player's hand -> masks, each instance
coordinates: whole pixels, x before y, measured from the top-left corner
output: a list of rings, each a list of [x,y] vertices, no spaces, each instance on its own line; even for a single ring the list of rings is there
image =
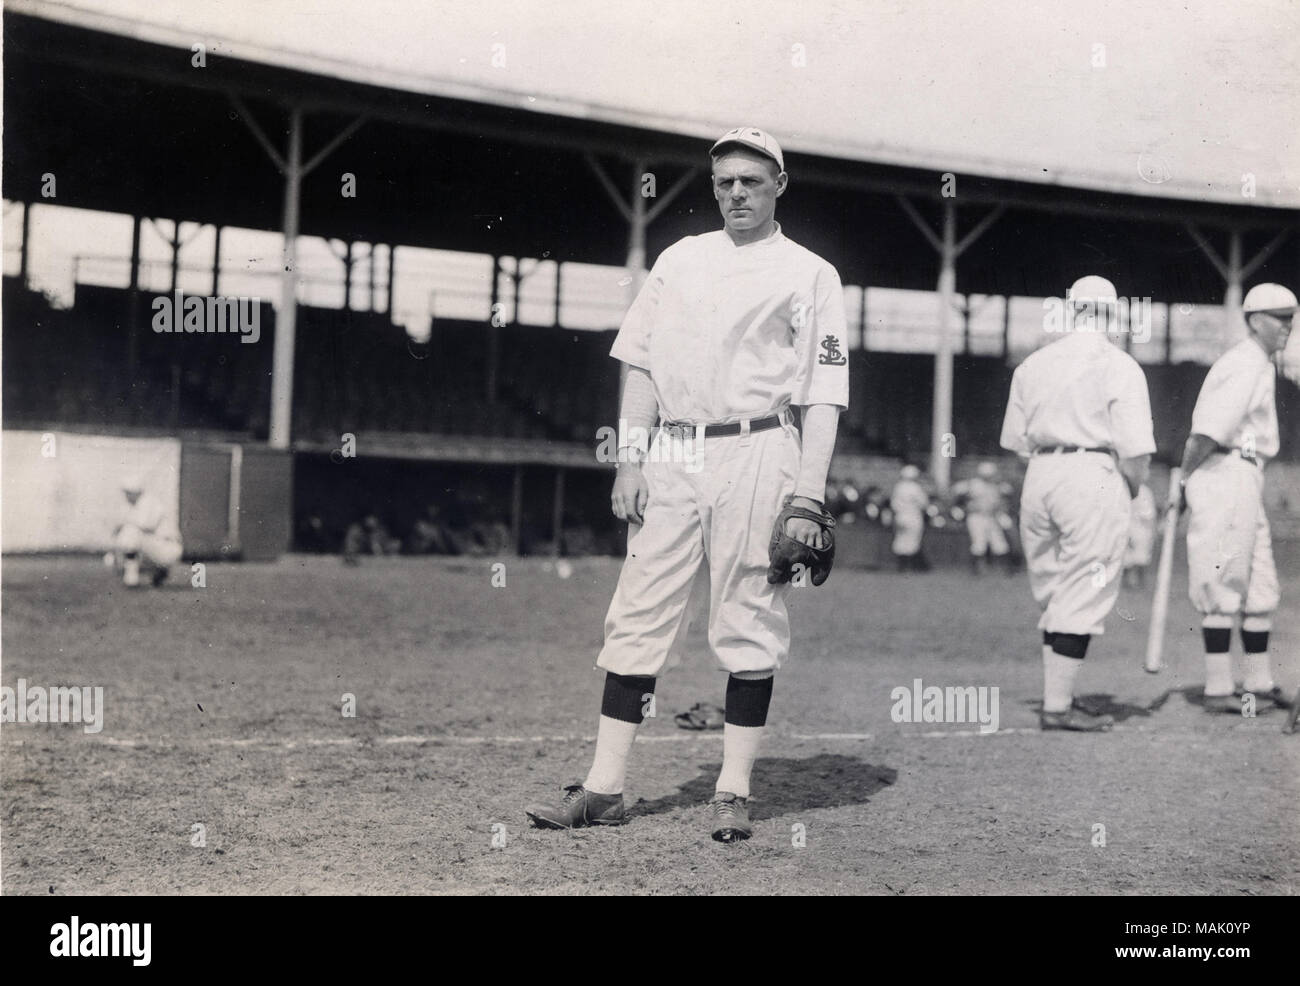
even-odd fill
[[[641,466],[635,463],[619,463],[611,497],[611,504],[614,515],[621,520],[640,524],[644,522],[644,513],[648,500],[648,485]]]
[[[812,521],[796,517],[789,520],[786,525],[786,533],[791,538],[816,549],[823,550],[828,546],[829,540],[820,526]],[[801,506],[818,511],[822,510],[822,504],[805,497],[795,497],[792,501],[793,505]]]

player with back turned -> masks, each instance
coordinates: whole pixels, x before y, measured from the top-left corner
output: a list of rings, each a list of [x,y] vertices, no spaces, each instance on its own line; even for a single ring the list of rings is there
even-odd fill
[[[1187,533],[1190,598],[1201,616],[1206,672],[1204,707],[1209,712],[1240,713],[1243,705],[1235,699],[1230,652],[1231,631],[1239,618],[1243,649],[1244,690],[1284,708],[1292,704],[1274,684],[1268,655],[1272,616],[1281,596],[1263,500],[1264,466],[1280,449],[1273,357],[1286,347],[1297,305],[1296,295],[1281,285],[1269,283],[1252,287],[1242,303],[1249,336],[1225,352],[1211,367],[1198,396],[1183,457],[1183,502],[1190,511]]]
[[[814,585],[826,577],[835,521],[823,512],[826,481],[840,410],[847,406],[846,328],[841,281],[832,265],[786,238],[773,214],[787,183],[782,151],[772,136],[751,127],[725,133],[711,148],[713,190],[725,228],[680,240],[661,254],[622,324],[611,354],[629,367],[620,412],[628,426],[612,494],[612,512],[632,524],[626,560],[605,621],[605,641],[596,665],[606,672],[594,761],[584,783],[568,786],[560,803],[529,806],[526,812],[538,827],[622,824],[626,762],[655,687],[685,626],[691,586],[700,572],[709,580],[709,647],[727,679],[722,767],[711,806],[710,833],[721,842],[750,836],[747,803],[751,774],[772,696],[774,676],[789,652],[790,632],[785,598],[800,558],[809,566]],[[639,435],[649,435],[657,419],[661,424],[648,448]],[[801,407],[801,432],[792,421],[791,406]]]
[[[1044,694],[1040,725],[1043,730],[1102,731],[1114,725],[1110,716],[1089,714],[1074,703],[1074,687],[1092,636],[1104,633],[1104,620],[1116,602],[1129,524],[1130,502],[1145,479],[1155,445],[1147,385],[1141,366],[1107,338],[1116,329],[1117,297],[1113,285],[1103,277],[1089,276],[1076,281],[1067,295],[1065,336],[1032,353],[1014,372],[1001,438],[1002,447],[1029,458],[1021,499],[1020,530],[1033,594],[1042,609]]]

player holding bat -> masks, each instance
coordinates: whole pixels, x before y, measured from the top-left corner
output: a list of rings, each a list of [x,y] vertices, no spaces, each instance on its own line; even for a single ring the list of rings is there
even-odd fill
[[[1263,499],[1264,465],[1280,451],[1273,358],[1286,347],[1297,305],[1296,295],[1282,285],[1267,283],[1252,287],[1242,303],[1249,336],[1224,353],[1210,368],[1197,399],[1182,462],[1182,501],[1190,511],[1187,535],[1190,598],[1201,617],[1206,671],[1204,710],[1239,714],[1243,704],[1235,698],[1230,652],[1231,631],[1239,618],[1243,652],[1244,690],[1284,708],[1292,704],[1274,684],[1268,654],[1272,617],[1279,601],[1279,586]]]

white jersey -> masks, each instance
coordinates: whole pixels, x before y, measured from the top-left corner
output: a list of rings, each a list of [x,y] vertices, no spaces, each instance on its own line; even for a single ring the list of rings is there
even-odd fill
[[[964,482],[956,484],[953,489],[954,494],[967,496],[966,508],[968,513],[988,515],[995,515],[1003,509],[1003,493],[1000,483],[977,475]]]
[[[1064,446],[1114,449],[1121,459],[1153,453],[1156,449],[1145,374],[1136,360],[1109,342],[1103,333],[1073,332],[1030,355],[1014,372],[1000,441],[1002,447],[1026,456],[1041,447]]]
[[[143,534],[152,535],[174,540],[179,538],[179,532],[174,521],[166,513],[159,500],[145,491],[139,496],[134,504],[129,503],[123,525],[138,528]]]
[[[1201,388],[1192,416],[1191,431],[1208,437],[1226,448],[1252,450],[1259,458],[1270,459],[1278,454],[1280,444],[1275,399],[1275,372],[1273,364],[1258,343],[1249,338],[1231,347],[1213,364]]]
[[[847,330],[840,277],[828,262],[784,237],[778,223],[773,233],[762,241],[737,247],[724,230],[684,238],[662,252],[622,324],[610,355],[650,373],[662,419],[694,423],[726,423],[768,415],[788,405],[848,405]]]
[[[929,503],[930,498],[924,486],[916,480],[906,479],[900,479],[892,489],[890,501],[891,510],[897,515],[918,516],[924,512]]]

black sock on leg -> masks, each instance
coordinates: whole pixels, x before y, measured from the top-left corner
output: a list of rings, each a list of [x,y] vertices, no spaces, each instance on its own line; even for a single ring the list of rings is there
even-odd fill
[[[1086,655],[1091,635],[1085,634],[1058,633],[1054,634],[1050,645],[1053,651],[1062,656],[1082,660]]]
[[[657,680],[654,676],[628,676],[607,672],[602,700],[601,715],[624,722],[639,724],[644,721],[644,708],[653,696]]]
[[[1207,654],[1225,654],[1230,652],[1231,629],[1224,627],[1202,627],[1204,649]]]
[[[747,727],[761,727],[765,726],[774,686],[774,675],[757,680],[739,678],[734,674],[729,676],[726,693],[724,720],[728,724]]]

